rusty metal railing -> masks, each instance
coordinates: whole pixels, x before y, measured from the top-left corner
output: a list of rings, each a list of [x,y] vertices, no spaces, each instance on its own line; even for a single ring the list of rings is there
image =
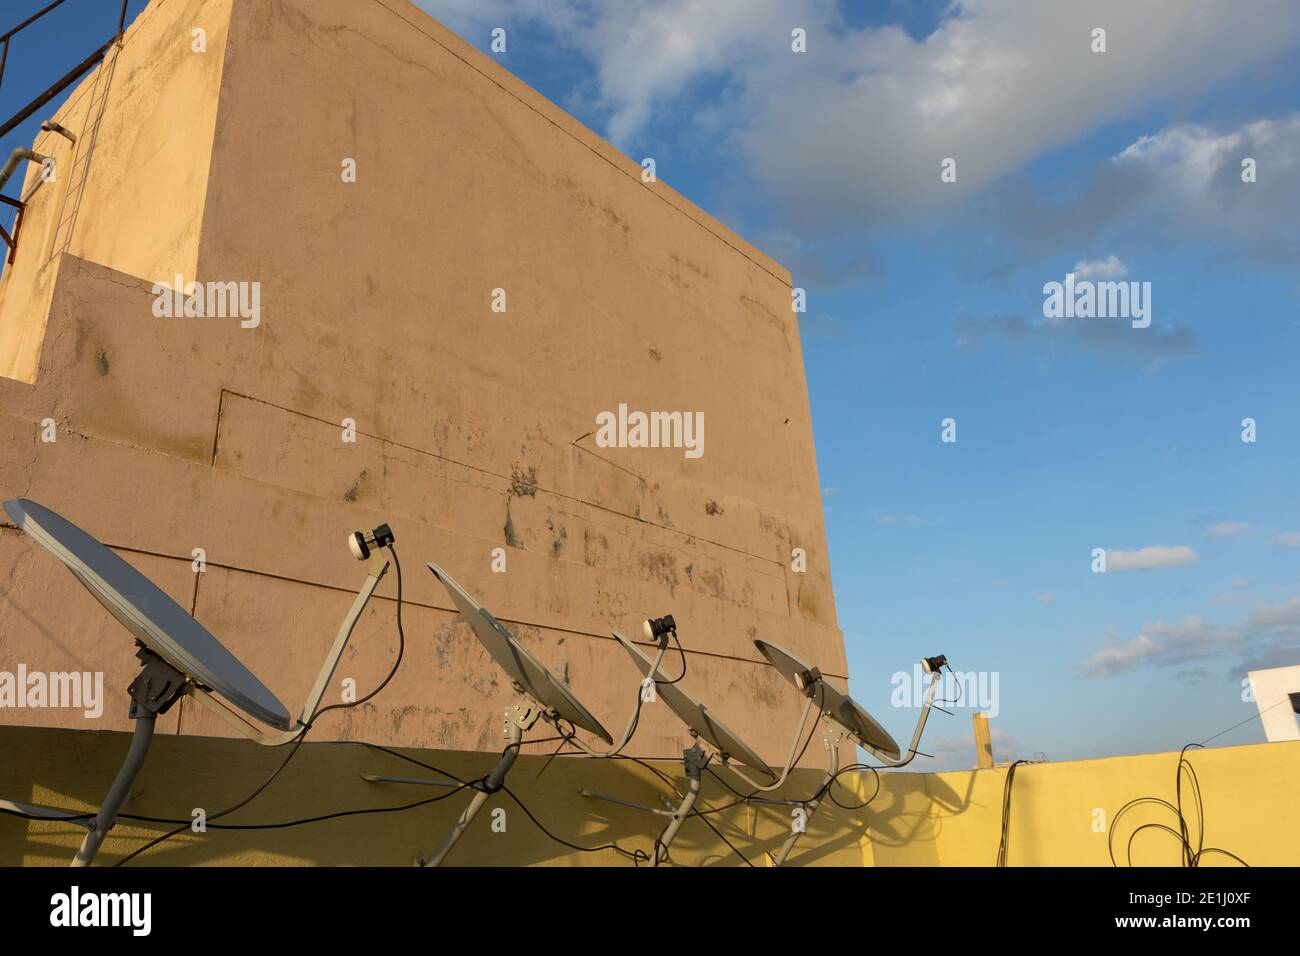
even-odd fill
[[[0,127],[0,140],[101,62],[111,46],[119,41],[124,31],[127,9],[129,0],[122,0],[118,28],[114,35],[96,50],[39,95]],[[55,0],[0,36],[0,87],[2,87],[11,40],[20,32],[61,6],[67,0]]]
[[[0,141],[22,123],[103,61],[109,49],[120,40],[124,32],[129,0],[122,0],[118,26],[113,36],[24,107],[0,127]],[[0,204],[17,210],[11,234],[0,225],[0,238],[7,250],[4,260],[6,266],[14,261],[28,196],[18,199],[0,195]],[[67,0],[54,0],[0,36],[0,87],[2,87],[11,42],[15,36],[62,5]],[[17,159],[20,153],[26,153],[28,159],[36,155],[21,149],[14,152],[12,159]],[[13,161],[5,169],[5,180],[13,171]]]

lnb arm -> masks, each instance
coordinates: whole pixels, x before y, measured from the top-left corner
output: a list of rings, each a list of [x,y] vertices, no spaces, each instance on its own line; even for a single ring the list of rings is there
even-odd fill
[[[643,633],[648,641],[657,641],[658,649],[645,678],[638,691],[636,702],[622,734],[608,750],[595,750],[572,734],[566,734],[557,727],[566,740],[590,756],[596,758],[606,758],[615,756],[629,743],[637,728],[642,707],[646,699],[644,689],[646,682],[658,682],[659,667],[668,649],[670,634],[675,634],[676,626],[671,614],[661,618],[647,619],[643,625]],[[547,719],[554,726],[554,720]]]
[[[864,744],[865,749],[869,750],[874,756],[888,767],[895,768],[904,766],[912,761],[917,754],[917,748],[940,684],[942,675],[942,667],[947,665],[946,657],[939,655],[935,657],[922,659],[922,668],[932,677],[914,731],[911,742],[904,756],[896,760],[868,745]]]
[[[788,752],[784,767],[778,779],[773,783],[765,785],[757,783],[735,764],[730,762],[725,764],[730,770],[758,792],[769,792],[780,788],[785,782],[797,759],[796,751],[803,736],[808,716],[814,701],[814,697],[818,698],[818,708],[820,713],[822,706],[821,679],[820,678],[806,691],[806,700],[797,729]]]

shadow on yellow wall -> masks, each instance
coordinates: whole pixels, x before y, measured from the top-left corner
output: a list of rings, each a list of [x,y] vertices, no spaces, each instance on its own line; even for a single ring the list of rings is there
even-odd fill
[[[276,782],[258,799],[220,824],[263,825],[362,809],[410,807],[392,812],[347,815],[286,828],[218,829],[180,835],[139,857],[130,865],[406,865],[434,848],[468,800],[468,792],[366,782],[363,772],[433,777],[390,755],[357,743],[307,743]],[[648,853],[665,818],[579,795],[583,788],[658,807],[685,785],[679,763],[567,758],[532,752],[522,755],[510,776],[447,859],[454,865],[633,865],[628,853]],[[876,866],[994,865],[1001,835],[1005,768],[941,773],[886,772],[866,810],[844,809],[827,800],[790,856],[789,865]],[[1007,848],[1009,865],[1109,866],[1108,830],[1118,809],[1139,796],[1174,800],[1175,753],[1020,766],[1014,780]],[[1300,816],[1292,812],[1300,775],[1300,743],[1275,743],[1189,752],[1203,791],[1205,845],[1225,848],[1252,865],[1293,865],[1300,861]],[[211,816],[252,792],[286,756],[239,740],[159,735],[124,813],[184,820],[198,807]],[[104,794],[128,745],[129,734],[0,726],[0,797],[91,810]],[[702,818],[688,820],[670,851],[678,865],[762,865],[791,831],[790,807],[741,803],[717,777],[706,774]],[[0,816],[0,865],[65,865],[84,833],[79,827]],[[407,754],[466,780],[485,774],[497,760],[491,753],[404,750]],[[1179,865],[1179,840],[1152,827],[1133,836],[1130,859],[1136,865]],[[109,866],[167,828],[120,819],[96,862]],[[1129,838],[1146,822],[1178,827],[1171,811],[1146,803],[1123,815],[1112,839],[1120,866],[1129,860]],[[875,791],[871,774],[845,775],[834,791],[838,802],[852,808]],[[810,797],[823,779],[817,770],[794,772],[780,796]],[[1184,813],[1197,837],[1196,807],[1185,799]],[[1206,865],[1236,865],[1229,857],[1206,855]],[[593,851],[569,848],[541,831],[539,824],[564,841]],[[744,793],[741,783],[721,769],[720,776]]]

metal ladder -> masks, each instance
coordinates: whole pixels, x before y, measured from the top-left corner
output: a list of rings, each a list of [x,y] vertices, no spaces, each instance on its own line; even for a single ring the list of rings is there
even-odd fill
[[[48,259],[52,260],[68,250],[72,238],[100,128],[121,46],[115,46],[110,54],[95,73],[86,109],[86,120],[76,142],[73,161],[61,198],[59,211]]]

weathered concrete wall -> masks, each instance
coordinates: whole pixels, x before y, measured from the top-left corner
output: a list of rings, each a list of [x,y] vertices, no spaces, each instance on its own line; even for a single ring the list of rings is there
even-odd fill
[[[608,631],[635,634],[644,616],[675,613],[689,652],[688,686],[771,761],[783,758],[801,701],[752,648],[754,636],[786,645],[842,680],[846,667],[831,594],[806,388],[787,272],[660,183],[642,183],[639,166],[402,0],[205,3],[191,19],[221,41],[222,68],[202,73],[218,106],[202,197],[185,200],[203,213],[192,279],[260,283],[262,321],[154,318],[146,258],[107,270],[90,255],[62,257],[34,386],[0,379],[0,493],[29,496],[63,513],[140,565],[234,651],[296,712],[363,572],[342,547],[345,532],[389,520],[405,563],[407,662],[382,697],[345,719],[331,713],[313,734],[443,748],[496,749],[497,715],[513,696],[422,563],[437,560],[506,621],[612,730],[623,725],[638,675]],[[85,660],[111,673],[116,691],[97,727],[125,728],[123,687],[133,664],[126,637],[50,556],[14,533],[0,535],[0,665],[59,670]],[[705,455],[688,460],[681,449],[596,448],[595,415],[619,407],[705,413]],[[364,689],[383,676],[396,646],[390,578],[338,672]],[[630,753],[669,757],[690,741],[661,705],[649,707]],[[173,719],[185,733],[224,734],[207,716],[183,710]],[[68,713],[0,714],[4,721],[86,726]],[[59,442],[38,441],[40,420],[60,422]],[[190,552],[205,548],[209,570],[191,573]],[[791,571],[792,549],[806,549],[808,573]],[[342,420],[356,420],[358,441],[341,441]],[[357,160],[357,182],[342,181],[343,159]],[[98,153],[122,150],[103,126]],[[507,311],[490,310],[495,288],[506,289]],[[506,550],[506,573],[490,570],[495,548]],[[175,103],[168,114],[183,130],[189,114]],[[189,50],[189,26],[171,38]],[[88,198],[79,217],[99,215]]]

